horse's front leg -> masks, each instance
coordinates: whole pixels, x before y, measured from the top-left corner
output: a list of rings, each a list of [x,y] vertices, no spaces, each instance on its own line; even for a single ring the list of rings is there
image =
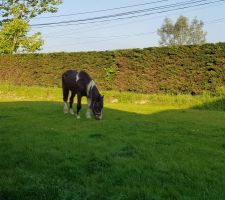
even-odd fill
[[[81,95],[78,94],[77,99],[77,119],[80,119],[80,117],[79,113],[82,106],[81,105],[81,97],[82,99]]]
[[[74,92],[73,90],[70,97],[70,109],[69,110],[70,114],[74,115],[73,106],[74,98],[76,94],[75,90]]]
[[[87,119],[91,119],[91,98],[87,98],[87,108],[86,117]]]

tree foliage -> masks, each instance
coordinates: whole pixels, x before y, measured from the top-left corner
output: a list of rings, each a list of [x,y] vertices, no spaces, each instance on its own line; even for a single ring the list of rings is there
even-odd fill
[[[1,16],[2,14],[3,21],[6,21],[10,19],[11,18],[23,19],[27,21],[43,13],[45,13],[49,12],[53,13],[57,11],[57,6],[63,2],[63,0],[2,0],[0,4]]]
[[[29,23],[31,19],[43,13],[49,12],[53,13],[57,11],[57,6],[63,2],[63,0],[2,0],[0,3],[0,54],[10,54],[20,52],[34,52],[41,49],[41,47],[44,43],[39,32],[29,36],[30,27]]]
[[[43,44],[43,40],[41,39],[40,34],[39,32],[34,34],[30,36],[28,36],[29,27],[28,23],[24,20],[20,19],[14,19],[10,21],[3,23],[2,29],[0,32],[0,54],[10,54],[20,52],[26,52],[31,53],[36,51],[40,49]]]
[[[203,29],[204,23],[195,18],[194,18],[190,24],[188,18],[184,16],[180,16],[174,24],[172,20],[168,18],[165,18],[164,22],[160,29],[158,29],[158,34],[160,37],[160,42],[159,40],[160,45],[164,46],[179,45],[185,45],[202,44],[206,42],[206,33]]]

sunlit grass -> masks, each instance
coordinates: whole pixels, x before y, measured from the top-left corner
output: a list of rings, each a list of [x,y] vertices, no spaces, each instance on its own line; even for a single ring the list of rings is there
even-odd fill
[[[206,104],[210,105],[211,103],[216,101],[221,100],[221,103],[210,108],[209,106],[205,109],[220,110],[224,110],[225,104],[223,95],[215,96],[206,93],[202,95],[195,96],[182,94],[175,95],[165,94],[143,94],[127,92],[109,91],[102,91],[105,97],[105,105],[121,104],[126,103],[124,104],[141,105],[159,105],[162,107],[167,107],[169,106],[175,108],[184,108],[197,107]],[[33,101],[51,101],[62,102],[62,88],[54,88],[48,87],[50,88],[39,87],[31,86],[33,87],[23,86],[19,86],[11,84],[2,83],[0,86],[0,101],[22,101],[26,100]],[[86,98],[83,98],[83,103],[86,103]]]

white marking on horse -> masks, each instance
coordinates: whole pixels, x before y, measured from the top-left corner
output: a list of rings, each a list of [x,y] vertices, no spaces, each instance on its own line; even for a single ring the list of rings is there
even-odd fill
[[[79,77],[79,71],[76,75],[76,81],[77,83],[80,78]]]
[[[66,115],[68,112],[68,106],[67,102],[64,102],[64,109],[63,110]]]
[[[74,112],[72,108],[71,107],[69,111],[71,115],[74,115]]]
[[[95,83],[92,79],[87,86],[87,96],[89,97],[91,89],[95,86]]]

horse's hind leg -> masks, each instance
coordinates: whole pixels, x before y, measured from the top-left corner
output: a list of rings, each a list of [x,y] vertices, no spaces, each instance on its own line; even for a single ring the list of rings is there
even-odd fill
[[[76,94],[76,92],[74,91],[71,92],[70,101],[70,114],[74,115],[73,106],[74,98]]]
[[[64,87],[63,88],[63,96],[64,106],[64,110],[63,108],[64,113],[68,113],[68,106],[67,102],[69,93],[69,89],[68,89]]]
[[[77,101],[77,119],[81,118],[80,117],[79,113],[81,108],[81,97],[82,99],[81,95],[78,94]]]

